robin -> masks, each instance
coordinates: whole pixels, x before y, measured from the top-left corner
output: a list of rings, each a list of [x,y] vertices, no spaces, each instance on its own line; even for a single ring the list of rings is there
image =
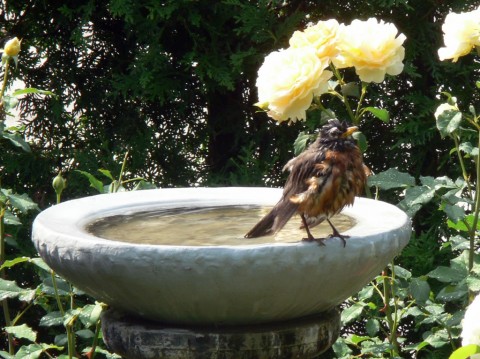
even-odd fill
[[[245,239],[274,234],[281,230],[288,221],[295,213],[299,213],[302,221],[301,228],[305,228],[307,235],[306,241],[317,241],[323,245],[323,239],[315,239],[309,230],[326,219],[333,231],[332,236],[341,238],[345,247],[346,240],[331,223],[330,218],[341,211],[345,206],[353,204],[356,195],[360,194],[364,189],[367,176],[360,151],[351,135],[359,129],[355,127],[348,127],[346,122],[341,122],[336,119],[332,119],[321,128],[318,138],[303,152],[298,156],[292,159],[285,165],[283,171],[288,170],[290,173],[285,185],[282,197],[269,213],[264,217],[246,234]]]

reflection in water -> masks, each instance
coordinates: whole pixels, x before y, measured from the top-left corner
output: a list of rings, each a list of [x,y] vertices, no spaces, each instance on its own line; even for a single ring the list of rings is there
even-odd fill
[[[253,206],[223,206],[216,207],[179,208],[135,213],[128,215],[118,215],[102,218],[88,225],[87,230],[98,237],[125,242],[144,244],[179,245],[196,246],[257,244],[276,242],[285,243],[297,242],[306,236],[305,230],[299,228],[301,221],[299,216],[294,216],[277,235],[245,239],[244,234],[272,208]],[[355,225],[353,219],[344,215],[336,215],[331,221],[341,233]],[[317,238],[325,238],[332,232],[329,223],[325,222],[312,229],[312,234]]]

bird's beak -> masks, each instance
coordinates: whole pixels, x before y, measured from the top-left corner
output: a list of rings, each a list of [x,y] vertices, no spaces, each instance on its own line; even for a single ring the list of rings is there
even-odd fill
[[[353,134],[353,133],[358,131],[358,127],[356,126],[351,126],[353,127],[348,127],[346,131],[341,135],[342,138],[346,138]]]

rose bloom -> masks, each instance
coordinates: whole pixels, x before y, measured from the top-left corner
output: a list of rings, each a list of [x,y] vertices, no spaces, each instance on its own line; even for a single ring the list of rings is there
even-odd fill
[[[314,95],[320,95],[328,90],[328,80],[332,77],[332,72],[323,70],[328,66],[328,59],[321,59],[317,57],[314,49],[310,47],[304,48],[290,48],[270,53],[265,59],[258,72],[258,77],[256,83],[258,89],[259,103],[264,107],[268,104],[268,115],[279,122],[289,120],[293,122],[306,119],[306,111],[310,106]]]
[[[339,24],[334,18],[326,21],[320,21],[315,25],[308,27],[303,31],[295,31],[289,41],[290,47],[295,48],[300,48],[308,46],[315,47],[318,58],[332,58],[337,55],[338,51],[336,46],[337,32]]]
[[[440,60],[451,59],[455,62],[457,61],[459,57],[469,54],[474,46],[480,46],[480,8],[473,11],[462,13],[449,13],[446,17],[442,28],[444,35],[444,41],[445,47],[439,48],[438,53]]]
[[[6,43],[3,52],[8,56],[17,56],[20,51],[21,41],[16,37],[10,40]]]
[[[333,64],[339,68],[354,67],[357,74],[363,82],[375,82],[379,83],[383,81],[386,74],[393,75],[397,75],[402,72],[404,66],[402,62],[406,51],[402,45],[406,38],[404,34],[397,35],[398,31],[394,24],[390,23],[385,23],[383,20],[379,21],[375,18],[371,18],[366,21],[354,20],[349,26],[340,25],[337,41],[338,45],[339,53],[337,57],[333,59]]]
[[[473,301],[468,307],[465,313],[464,319],[462,321],[462,330],[461,334],[462,340],[462,346],[470,345],[471,344],[480,345],[480,295],[477,295]]]

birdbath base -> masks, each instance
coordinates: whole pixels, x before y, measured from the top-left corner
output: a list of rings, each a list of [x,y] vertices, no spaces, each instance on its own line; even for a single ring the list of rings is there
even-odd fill
[[[103,337],[108,349],[120,355],[126,359],[203,359],[215,358],[230,359],[266,359],[313,358],[324,352],[333,345],[340,333],[340,312],[335,309],[313,316],[279,323],[255,325],[216,327],[195,326],[195,327],[168,325],[139,318],[114,309],[110,309],[102,315],[102,325]]]

